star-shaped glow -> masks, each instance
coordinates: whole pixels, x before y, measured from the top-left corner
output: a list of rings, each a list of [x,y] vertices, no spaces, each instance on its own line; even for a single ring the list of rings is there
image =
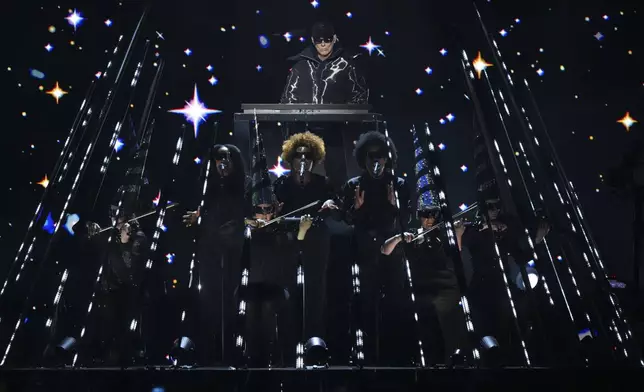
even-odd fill
[[[279,178],[280,177],[289,173],[291,171],[282,166],[282,162],[283,162],[280,156],[278,156],[277,160],[277,164],[272,167],[269,171],[271,173],[277,177]]]
[[[37,183],[37,185],[41,185],[43,188],[47,188],[49,184],[49,181],[47,175],[45,175],[43,179],[41,181]]]
[[[544,74],[543,68],[542,70],[541,68],[536,71],[539,76],[543,76]]]
[[[194,158],[194,160],[195,164],[199,164],[201,163],[201,159],[198,157]]]
[[[442,56],[446,56],[448,53],[448,51],[444,48],[442,48],[439,52]]]
[[[192,53],[192,51],[188,48],[183,52],[188,56],[190,56]]]
[[[117,139],[114,145],[114,151],[118,153],[124,146],[125,145],[121,139]]]
[[[57,104],[59,103],[59,99],[63,97],[65,95],[69,93],[61,89],[58,82],[56,82],[56,86],[51,90],[46,92],[46,94],[48,94],[55,98]]]
[[[638,121],[631,117],[629,112],[627,112],[625,116],[621,119],[616,122],[620,123],[626,128],[627,132],[630,131],[630,127],[634,125],[636,123],[638,123]]]
[[[459,168],[463,171],[461,172],[466,172],[468,171],[468,167],[465,165],[463,165]]]
[[[508,32],[504,29],[503,29],[498,33],[503,37],[507,36]]]
[[[212,71],[213,69],[212,65],[209,65],[205,68],[209,71]]]
[[[370,57],[374,50],[381,47],[380,45],[376,45],[376,44],[372,42],[372,37],[370,36],[368,41],[364,44],[359,46],[362,48],[366,49],[369,53]]]
[[[425,70],[425,72],[429,75],[431,75],[433,73],[433,69],[429,67],[428,66]]]
[[[604,37],[604,35],[600,32],[599,32],[594,35],[594,37],[599,41],[601,41]]]
[[[153,200],[152,202],[155,207],[157,207],[160,201],[161,194],[160,190],[157,195]]]
[[[51,215],[51,213],[48,213],[46,220],[43,226],[43,229],[50,234],[53,234],[55,230],[55,223]]]
[[[208,79],[208,81],[209,83],[214,86],[214,85],[218,84],[218,79],[213,76],[210,77],[212,78]]]
[[[468,205],[463,203],[464,204],[459,205],[459,209],[462,211],[465,211],[468,207]]]
[[[415,92],[417,95],[421,95],[423,94],[423,90],[419,88],[418,87],[415,91]]]
[[[75,10],[70,15],[65,18],[68,22],[69,24],[73,26],[75,30],[82,22],[85,18],[81,17],[83,16]]]
[[[262,66],[258,64],[256,67],[255,67],[258,72],[261,72],[263,68]]]
[[[54,47],[52,45],[48,43],[44,48],[49,52],[51,52],[52,51]]]
[[[207,116],[211,114],[220,113],[220,110],[206,108],[204,104],[199,100],[197,86],[195,83],[193,99],[189,102],[186,101],[186,105],[184,108],[171,110],[169,112],[177,114],[183,114],[187,120],[193,123],[194,130],[195,134],[195,139],[198,135],[198,127],[201,122],[206,120]]]
[[[162,40],[166,40],[165,39],[162,33],[161,33],[157,31],[156,30],[157,37]]]
[[[315,0],[313,0],[309,3],[315,8],[318,8],[319,4],[319,2]]]
[[[477,57],[473,62],[473,66],[477,73],[478,78],[481,79],[481,73],[489,67],[493,66],[493,64],[490,64],[485,61],[482,57],[481,52],[479,52]]]
[[[106,21],[104,22],[107,27],[113,26],[112,25],[113,22],[109,19],[106,19],[108,20],[104,20]]]
[[[451,113],[450,113],[446,115],[446,119],[450,122],[453,122],[455,118],[455,116]]]
[[[282,35],[288,43],[289,42],[290,42],[292,38],[292,34],[289,32],[287,32]]]

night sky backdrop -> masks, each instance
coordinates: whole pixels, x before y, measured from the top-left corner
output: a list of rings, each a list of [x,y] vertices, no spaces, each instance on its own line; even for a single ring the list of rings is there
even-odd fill
[[[463,169],[472,165],[471,110],[465,96],[458,44],[465,41],[470,60],[480,51],[488,63],[493,61],[470,2],[408,1],[322,1],[310,3],[306,0],[212,2],[187,0],[169,5],[154,5],[142,35],[157,46],[148,54],[141,79],[146,90],[153,75],[156,52],[167,61],[154,115],[159,123],[152,149],[150,183],[162,180],[184,118],[166,111],[183,107],[191,98],[196,83],[203,103],[223,113],[210,116],[197,140],[189,136],[185,149],[195,158],[203,155],[212,139],[213,121],[220,121],[219,130],[224,134],[232,129],[232,115],[240,110],[240,103],[278,102],[290,64],[285,59],[299,52],[308,42],[309,26],[318,19],[331,19],[345,49],[362,54],[359,61],[371,88],[370,103],[393,124],[428,121],[437,139],[446,145],[443,171],[447,179],[452,207],[475,201],[474,173]],[[628,130],[619,121],[628,113],[636,120],[644,118],[642,60],[643,20],[633,1],[501,1],[477,2],[488,31],[495,36],[508,67],[518,80],[528,79],[544,120],[570,179],[576,188],[609,271],[622,280],[631,280],[631,208],[628,200],[614,195],[602,180],[609,168],[618,165],[629,146],[640,137],[642,124],[636,123]],[[0,215],[0,276],[5,277],[45,188],[38,183],[50,174],[89,85],[104,68],[121,33],[128,40],[144,7],[138,2],[104,1],[96,3],[3,4],[3,15],[11,15],[1,25],[3,41],[0,72],[5,100],[2,106],[4,138],[1,149],[3,206]],[[403,152],[401,171],[412,173],[411,140],[406,129],[389,129]],[[199,165],[192,161],[184,162],[186,191],[194,199],[192,209],[197,203]],[[97,187],[86,186],[89,204],[69,210],[87,219],[104,220],[104,211],[91,211]],[[92,162],[86,182],[98,175],[102,152]],[[65,18],[76,10],[85,19],[74,28]],[[67,93],[58,100],[48,93],[58,85]],[[370,39],[379,47],[370,54],[362,45]],[[261,34],[268,38],[268,47],[262,47]],[[152,209],[152,198],[145,204]]]

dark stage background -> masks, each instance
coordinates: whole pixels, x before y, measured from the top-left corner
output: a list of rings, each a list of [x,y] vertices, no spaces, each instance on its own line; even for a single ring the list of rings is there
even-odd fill
[[[146,87],[152,79],[155,52],[167,62],[153,113],[157,121],[149,163],[150,186],[142,201],[144,211],[153,208],[152,200],[165,180],[184,118],[166,111],[182,107],[192,96],[195,83],[203,103],[224,112],[209,117],[196,139],[188,123],[181,171],[171,197],[183,204],[168,215],[162,253],[174,255],[174,264],[165,264],[163,280],[180,290],[187,280],[191,232],[180,226],[179,213],[197,206],[200,195],[199,175],[203,166],[191,159],[204,157],[217,128],[219,142],[231,141],[232,115],[245,103],[278,102],[289,67],[286,59],[306,46],[297,39],[308,34],[311,24],[320,18],[333,21],[344,48],[362,54],[359,63],[366,75],[371,89],[370,104],[387,119],[389,131],[402,154],[398,174],[414,176],[410,126],[428,122],[436,140],[444,144],[443,171],[452,208],[476,201],[473,167],[471,133],[472,119],[471,106],[465,94],[459,51],[464,47],[472,60],[479,50],[489,62],[493,59],[469,1],[321,1],[316,8],[306,0],[216,2],[187,0],[179,3],[155,3],[146,23],[144,35],[154,46],[145,63],[140,83]],[[639,138],[641,124],[635,124],[629,132],[618,122],[628,111],[635,120],[642,116],[642,17],[633,1],[554,1],[531,2],[503,1],[477,2],[487,26],[517,80],[528,79],[563,164],[578,193],[609,271],[622,281],[631,281],[631,208],[628,200],[615,195],[602,181],[609,168],[618,164],[630,145]],[[50,174],[72,122],[93,76],[103,69],[120,34],[130,37],[143,8],[142,3],[106,1],[94,4],[4,5],[3,14],[9,16],[2,25],[1,81],[6,99],[2,107],[5,141],[2,145],[3,206],[0,215],[0,278],[8,271],[44,189],[37,183]],[[69,212],[105,225],[107,208],[125,168],[118,159],[110,168],[102,188],[98,189],[102,153],[91,160],[88,173]],[[73,252],[52,253],[51,261],[93,272],[92,261]],[[44,318],[59,279],[54,277],[34,300],[36,315],[42,303]],[[270,163],[277,164],[278,130],[266,128]],[[76,8],[87,19],[75,30],[64,18]],[[58,102],[46,93],[58,83],[67,93]],[[140,115],[146,94],[140,94],[131,111],[136,119]],[[67,288],[86,298],[89,288],[80,283]],[[370,39],[381,48],[370,54],[360,46]],[[260,47],[258,35],[265,35],[271,43],[267,48]],[[125,148],[115,156],[124,158],[132,147],[125,139]],[[41,79],[31,76],[32,68],[45,74]],[[283,36],[288,31],[294,36],[289,43]],[[109,139],[97,148],[107,149]],[[54,47],[50,52],[44,48],[49,42]],[[219,83],[208,82],[213,75]],[[24,298],[15,298],[17,307]],[[444,120],[453,113],[454,121]]]

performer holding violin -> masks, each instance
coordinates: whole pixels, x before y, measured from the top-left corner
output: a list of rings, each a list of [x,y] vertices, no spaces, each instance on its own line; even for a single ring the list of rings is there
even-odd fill
[[[335,202],[333,188],[326,177],[312,172],[314,168],[324,160],[326,153],[324,140],[310,131],[293,135],[282,144],[282,159],[290,165],[291,169],[290,173],[277,179],[273,185],[276,198],[281,215],[290,214],[288,220],[305,223],[305,227],[313,221],[319,222],[308,229],[299,231],[297,235],[298,241],[292,241],[289,246],[290,254],[289,259],[297,260],[301,253],[304,268],[306,308],[305,319],[305,337],[324,337],[326,334],[325,310],[326,306],[326,284],[330,236],[326,225],[323,220],[328,213],[338,208]],[[296,288],[296,268],[292,268],[289,291],[293,293]],[[310,208],[300,209],[313,203]]]

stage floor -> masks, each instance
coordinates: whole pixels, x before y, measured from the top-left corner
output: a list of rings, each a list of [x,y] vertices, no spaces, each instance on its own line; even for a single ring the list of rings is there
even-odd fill
[[[313,370],[300,370],[291,368],[269,369],[196,368],[181,369],[155,367],[157,368],[132,368],[124,370],[119,368],[33,369],[0,369],[0,391],[138,391],[159,392],[182,391],[332,391],[336,392],[361,391],[426,391],[439,389],[447,391],[503,391],[507,390],[552,392],[557,391],[619,391],[640,390],[644,372],[642,368],[511,368],[493,369],[401,368],[369,367],[360,368],[336,367]]]

